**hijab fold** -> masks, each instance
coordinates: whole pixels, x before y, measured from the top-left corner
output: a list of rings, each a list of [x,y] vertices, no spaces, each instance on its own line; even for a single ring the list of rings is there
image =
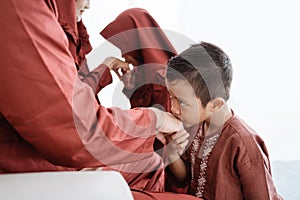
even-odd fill
[[[67,36],[69,41],[69,48],[72,55],[76,64],[78,69],[79,69],[80,64],[81,65],[85,58],[85,55],[91,51],[92,47],[89,41],[89,36],[85,27],[82,21],[78,22],[76,22],[76,4],[75,0],[56,0],[57,9],[58,13],[58,20],[60,24]]]

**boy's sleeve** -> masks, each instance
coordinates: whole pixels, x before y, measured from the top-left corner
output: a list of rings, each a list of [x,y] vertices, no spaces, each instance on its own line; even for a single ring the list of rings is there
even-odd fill
[[[239,173],[243,191],[245,199],[251,199],[255,200],[260,199],[264,199],[281,200],[282,198],[277,192],[271,175],[270,166],[269,160],[267,154],[264,154],[262,150],[262,159],[254,160],[252,160],[243,165],[239,167]],[[264,145],[262,149],[267,149]]]
[[[185,183],[179,183],[169,168],[170,167],[166,167],[165,172],[166,170],[166,191],[182,194],[187,194],[188,192],[189,186],[191,179],[191,174],[190,167],[189,163],[187,159],[187,152],[185,152],[181,157],[181,158],[184,162],[186,166],[187,172],[187,176],[185,181],[183,182]]]

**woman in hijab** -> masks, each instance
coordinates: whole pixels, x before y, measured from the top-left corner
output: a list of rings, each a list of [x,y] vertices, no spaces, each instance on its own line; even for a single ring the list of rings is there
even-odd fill
[[[112,78],[109,70],[113,70],[117,72],[117,68],[121,68],[125,71],[129,69],[128,64],[123,62],[118,59],[108,58],[99,66],[91,72],[90,71],[87,64],[86,56],[92,49],[92,47],[89,40],[89,36],[85,26],[82,20],[82,15],[85,10],[89,9],[90,5],[89,0],[66,0],[62,1],[56,1],[57,8],[58,12],[58,20],[66,35],[68,39],[70,52],[74,60],[78,73],[80,79],[91,87],[96,95],[98,94],[101,89],[112,82]]]
[[[121,66],[123,70],[127,71],[128,63],[112,58],[106,59],[103,64],[91,72],[90,73],[86,62],[85,55],[91,51],[92,49],[87,31],[82,21],[81,16],[85,9],[89,8],[89,0],[76,0],[75,3],[69,2],[73,0],[67,0],[65,1],[57,1],[58,17],[60,24],[67,36],[69,41],[69,49],[74,59],[80,79],[92,87],[94,91],[95,95],[104,87],[112,82],[112,78],[110,73],[110,69],[116,69]],[[161,159],[158,155],[156,158],[151,160],[145,167],[140,164],[135,166],[128,164],[112,166],[108,166],[100,169],[107,170],[112,170],[119,171],[124,177],[131,188],[132,189],[143,190],[160,191],[164,191],[164,167]],[[74,9],[69,10],[70,5],[74,5]],[[96,170],[97,168],[90,169],[86,168],[82,170]]]
[[[153,106],[166,111],[170,111],[170,101],[168,92],[165,86],[165,74],[167,61],[177,53],[158,24],[150,14],[146,10],[139,8],[131,8],[123,12],[112,22],[103,29],[100,33],[103,37],[120,49],[122,56],[126,62],[131,64],[135,67],[132,70],[125,72],[121,78],[124,84],[123,92],[129,99],[131,104],[131,108],[140,107],[149,107]],[[157,177],[162,177],[164,166],[155,164],[157,168],[156,172],[148,173],[150,174],[145,173],[143,179],[139,178],[132,178],[136,173],[129,173],[122,169],[125,166],[120,166],[104,168],[104,170],[114,170],[123,171],[122,173],[132,190],[133,189],[139,189],[160,191],[164,191],[164,179],[159,178]],[[156,139],[154,146],[156,150],[160,149],[163,145]]]
[[[152,154],[152,149],[144,143],[152,143],[156,128],[165,131],[180,131],[178,121],[162,112],[146,109],[123,111],[113,108],[108,109],[96,104],[93,95],[87,85],[78,80],[77,75],[73,68],[74,64],[62,31],[57,21],[58,17],[55,0],[37,0],[29,1],[11,0],[9,1],[1,1],[1,16],[6,18],[0,21],[0,25],[3,29],[0,34],[4,39],[1,44],[0,65],[5,67],[0,67],[0,144],[0,173],[17,173],[74,170],[70,167],[78,168],[104,166],[107,160],[110,164],[117,164],[124,163],[124,159],[128,159],[132,162],[146,160],[146,156]],[[153,198],[148,193],[133,191],[135,199],[176,199],[172,197],[176,194],[160,193],[155,193]],[[126,127],[128,131],[135,130],[136,134],[144,137],[135,137],[121,129]],[[116,117],[126,122],[122,124],[117,123]],[[127,124],[135,124],[139,125],[138,129]],[[80,124],[76,123],[74,119],[80,119]],[[166,120],[170,122],[165,124],[159,123]],[[79,102],[74,108],[74,100]],[[185,195],[180,198],[187,200]],[[157,120],[150,120],[156,116]],[[191,200],[197,198],[189,196]],[[66,167],[58,167],[59,164]]]
[[[167,61],[173,56],[177,54],[176,51],[158,24],[150,14],[146,10],[139,8],[133,8],[124,11],[112,22],[100,32],[101,35],[121,50],[122,56],[126,61],[134,66],[133,70],[129,71],[123,75],[122,80],[124,83],[123,93],[129,98],[131,104],[131,108],[138,107],[147,107],[154,106],[166,111],[170,111],[170,101],[168,92],[165,86],[165,73]]]

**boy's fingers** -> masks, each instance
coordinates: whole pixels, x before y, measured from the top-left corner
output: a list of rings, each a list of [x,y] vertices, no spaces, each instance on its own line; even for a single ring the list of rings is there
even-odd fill
[[[189,137],[189,133],[188,133],[184,130],[181,131],[173,134],[173,139],[178,141],[178,143],[179,143],[185,140]]]
[[[188,140],[186,140],[177,147],[179,147],[178,150],[178,154],[181,155],[183,154],[185,150],[188,143]]]

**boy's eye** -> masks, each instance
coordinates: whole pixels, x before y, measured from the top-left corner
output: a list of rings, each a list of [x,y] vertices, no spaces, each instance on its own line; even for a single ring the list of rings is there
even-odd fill
[[[183,100],[179,99],[174,96],[171,96],[170,94],[170,99],[173,100],[177,101],[180,106],[184,106],[187,105]]]
[[[178,100],[179,105],[181,106],[188,105],[186,103],[180,100]]]

